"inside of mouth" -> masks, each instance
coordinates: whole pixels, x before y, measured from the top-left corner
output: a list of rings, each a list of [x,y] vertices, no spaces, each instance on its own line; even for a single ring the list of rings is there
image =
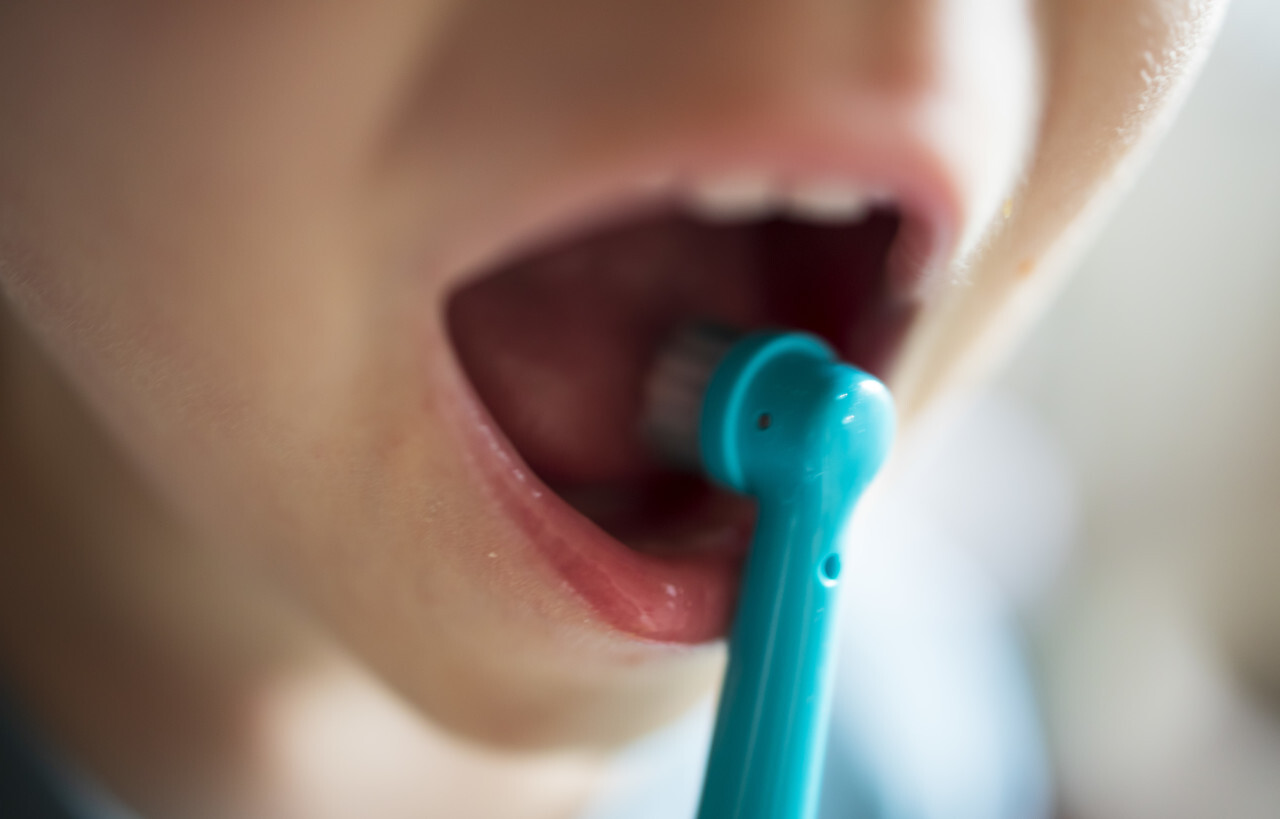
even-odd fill
[[[698,551],[745,549],[754,519],[753,504],[662,462],[642,435],[644,384],[663,343],[679,328],[699,320],[745,329],[768,327],[800,328],[822,336],[850,362],[882,377],[913,314],[912,302],[892,297],[886,267],[902,219],[895,208],[881,207],[853,220],[832,224],[777,217],[730,223],[704,220],[679,209],[654,210],[584,232],[479,273],[450,296],[447,314],[450,334],[459,360],[481,401],[529,467],[558,495],[624,544],[652,554],[690,554]]]

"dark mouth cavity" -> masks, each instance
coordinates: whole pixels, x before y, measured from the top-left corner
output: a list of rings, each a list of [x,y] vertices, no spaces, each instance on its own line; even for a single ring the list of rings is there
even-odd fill
[[[685,555],[700,550],[745,550],[755,515],[751,502],[708,485],[700,476],[679,471],[661,462],[641,436],[643,386],[662,343],[678,328],[693,321],[711,321],[741,328],[782,327],[805,329],[826,338],[848,360],[882,378],[914,313],[914,303],[891,295],[885,265],[902,219],[895,209],[885,207],[851,223],[819,224],[776,217],[738,224],[713,224],[674,210],[647,213],[559,242],[479,274],[452,295],[448,304],[449,331],[461,363],[481,400],[530,468],[557,494],[621,542],[648,553]]]

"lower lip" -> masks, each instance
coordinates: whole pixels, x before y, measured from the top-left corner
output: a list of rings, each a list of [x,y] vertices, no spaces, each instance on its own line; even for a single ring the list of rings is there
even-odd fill
[[[698,644],[724,636],[731,623],[745,550],[714,551],[683,556],[649,555],[627,547],[575,510],[531,472],[479,400],[460,371],[455,371],[453,418],[475,474],[498,509],[522,536],[515,546],[535,552],[565,584],[566,590],[606,627],[646,641],[681,644]]]

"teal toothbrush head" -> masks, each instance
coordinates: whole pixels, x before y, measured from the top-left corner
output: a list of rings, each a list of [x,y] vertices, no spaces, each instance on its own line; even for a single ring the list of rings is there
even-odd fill
[[[738,335],[713,327],[694,327],[679,335],[656,364],[649,388],[647,417],[654,445],[673,460],[702,470],[711,481],[757,500],[758,514],[729,643],[729,658],[699,810],[699,819],[809,819],[815,812],[829,715],[840,577],[844,569],[845,531],[858,501],[887,458],[896,428],[893,402],[886,388],[875,377],[839,360],[827,343],[807,333],[767,331]]]

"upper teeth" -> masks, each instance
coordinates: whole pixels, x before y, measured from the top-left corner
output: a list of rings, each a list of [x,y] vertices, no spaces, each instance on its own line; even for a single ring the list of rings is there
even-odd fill
[[[687,189],[687,203],[693,213],[710,221],[721,222],[740,222],[768,217],[783,216],[800,220],[825,223],[857,221],[865,216],[874,204],[884,197],[866,189],[841,181],[818,180],[785,186],[778,185],[763,177],[737,176],[704,181]]]
[[[767,178],[742,176],[724,178],[696,185],[688,191],[690,208],[698,215],[713,221],[746,221],[770,215],[777,209],[778,197],[775,189]]]

